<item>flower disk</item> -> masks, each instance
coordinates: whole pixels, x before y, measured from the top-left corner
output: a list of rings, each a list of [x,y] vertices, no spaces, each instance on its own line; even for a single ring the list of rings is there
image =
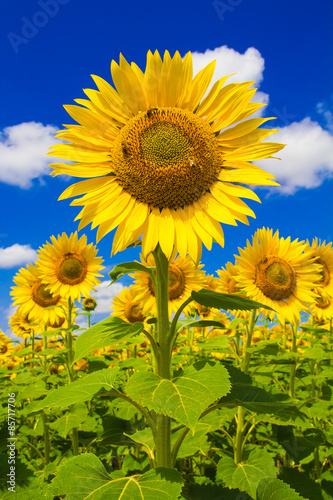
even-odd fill
[[[169,260],[174,251],[184,258],[189,254],[194,262],[200,262],[202,243],[210,250],[214,241],[224,246],[224,236],[220,223],[236,225],[238,221],[248,224],[247,216],[254,216],[253,211],[239,198],[247,198],[260,201],[252,189],[239,185],[275,185],[274,177],[251,162],[272,156],[285,146],[263,140],[278,130],[257,128],[271,118],[248,118],[264,104],[251,102],[256,89],[251,88],[253,82],[224,85],[228,77],[221,78],[207,91],[213,77],[215,62],[210,63],[193,77],[193,68],[191,52],[182,59],[177,51],[173,57],[166,51],[163,60],[157,51],[153,54],[149,51],[147,55],[147,64],[144,72],[134,63],[129,64],[121,54],[119,65],[112,60],[111,71],[115,88],[99,77],[92,76],[99,90],[84,89],[88,99],[76,99],[78,106],[64,106],[78,125],[69,125],[56,136],[69,143],[57,144],[49,154],[75,162],[52,164],[53,175],[64,174],[88,179],[68,187],[59,199],[80,196],[71,203],[83,207],[76,219],[80,219],[79,230],[91,223],[92,228],[98,227],[97,241],[116,228],[113,244],[112,255],[142,238],[142,252],[145,259],[159,245]]]

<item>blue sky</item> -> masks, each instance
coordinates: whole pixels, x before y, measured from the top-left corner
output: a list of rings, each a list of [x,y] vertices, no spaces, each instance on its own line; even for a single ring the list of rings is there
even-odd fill
[[[53,133],[65,123],[74,123],[61,106],[84,96],[82,88],[96,88],[89,74],[96,74],[111,82],[110,65],[112,59],[118,60],[120,51],[128,61],[134,61],[144,70],[147,50],[174,53],[177,49],[182,56],[192,50],[196,72],[213,59],[217,59],[216,72],[217,77],[236,72],[235,81],[256,80],[259,90],[258,99],[268,104],[262,115],[278,117],[271,125],[282,130],[273,140],[289,144],[280,154],[282,160],[265,160],[257,164],[276,175],[282,187],[256,190],[263,203],[249,202],[256,215],[249,225],[225,226],[225,249],[214,244],[211,252],[204,251],[202,260],[208,273],[212,273],[233,259],[238,247],[244,247],[257,228],[268,227],[280,230],[280,236],[311,240],[315,237],[328,241],[333,239],[332,219],[333,155],[333,38],[332,33],[333,3],[328,0],[320,2],[279,0],[171,1],[166,2],[136,1],[119,2],[71,0],[13,0],[2,3],[0,21],[1,66],[0,165],[1,214],[0,227],[0,328],[8,333],[8,316],[13,313],[9,292],[13,277],[19,268],[35,260],[36,250],[53,235],[77,230],[76,216],[79,209],[69,206],[69,200],[57,201],[58,197],[69,184],[69,178],[49,177],[47,150],[55,141]],[[128,250],[110,259],[112,234],[107,236],[98,244],[99,254],[104,258],[107,271],[120,262],[139,258],[139,249]],[[97,294],[100,312],[93,319],[99,320],[108,315],[110,300],[122,285],[107,288],[107,274]],[[96,230],[85,229],[89,242],[95,242]]]

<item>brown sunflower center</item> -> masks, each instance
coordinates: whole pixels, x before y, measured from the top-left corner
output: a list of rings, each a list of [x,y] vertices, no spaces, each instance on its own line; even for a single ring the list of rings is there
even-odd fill
[[[296,277],[295,272],[289,263],[278,257],[269,257],[264,259],[256,265],[255,282],[259,289],[268,297],[273,300],[282,300],[288,298],[295,288],[296,282]]]
[[[73,253],[68,253],[59,260],[56,265],[56,275],[60,282],[64,284],[75,285],[83,282],[86,277],[87,273],[87,261],[80,255]]]
[[[0,354],[3,355],[7,353],[9,349],[7,344],[3,344],[0,349]]]
[[[201,197],[217,181],[217,177],[222,168],[222,160],[215,134],[211,130],[209,125],[193,113],[186,110],[169,107],[149,110],[136,116],[122,129],[111,153],[112,173],[117,176],[119,184],[131,195],[137,200],[161,209],[165,207],[176,209],[192,203]]]
[[[228,283],[228,292],[229,294],[234,293],[237,291],[236,288],[237,283],[234,279],[230,279]]]
[[[142,313],[142,309],[141,305],[137,302],[129,302],[125,305],[124,312],[124,313],[127,319],[130,323],[141,322],[145,321],[145,317]]]
[[[320,271],[321,278],[316,282],[314,283],[318,284],[323,285],[321,286],[326,287],[330,282],[330,273],[329,269],[327,265],[321,258],[317,258],[315,262],[318,264],[319,264],[323,267],[322,268]]]
[[[180,297],[183,293],[185,289],[185,277],[182,271],[178,266],[173,263],[169,263],[168,284],[168,290],[169,300],[174,300]],[[148,286],[153,296],[156,296],[155,289],[153,282],[151,278],[149,278]]]
[[[47,288],[47,285],[43,284],[39,281],[34,284],[32,288],[32,297],[35,303],[37,303],[39,306],[44,308],[47,307],[56,305],[60,300],[60,296],[59,295],[55,296],[53,296]]]
[[[331,301],[326,296],[325,298],[320,295],[318,299],[316,301],[316,306],[321,309],[326,309],[331,305]]]

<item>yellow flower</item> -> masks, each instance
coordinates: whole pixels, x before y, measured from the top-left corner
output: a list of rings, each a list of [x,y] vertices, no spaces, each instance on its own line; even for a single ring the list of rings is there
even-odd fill
[[[84,298],[82,302],[82,306],[84,310],[91,311],[95,310],[97,306],[97,302],[96,301],[93,297],[89,296],[88,296]]]
[[[300,322],[300,311],[308,311],[305,303],[314,298],[313,283],[319,279],[318,265],[314,263],[314,259],[310,255],[310,251],[306,249],[306,244],[297,240],[291,242],[290,238],[280,238],[277,230],[273,236],[273,230],[264,228],[257,231],[253,237],[252,246],[248,240],[246,249],[239,249],[240,256],[236,256],[236,265],[237,273],[235,277],[241,292],[248,297],[272,308],[276,311],[278,318],[283,324],[286,319],[291,323]],[[274,318],[274,313],[266,313],[270,318]]]
[[[141,300],[139,300],[137,296],[140,295],[141,289],[135,285],[131,285],[131,286],[122,290],[113,300],[111,307],[112,311],[113,309],[112,315],[120,318],[130,323],[140,322],[144,322],[146,320],[146,316],[142,312],[143,308],[143,304]]]
[[[320,323],[328,321],[333,318],[333,298],[327,295],[323,295],[319,293],[317,297],[314,301],[309,301],[309,306],[314,317],[316,321]]]
[[[28,318],[32,321],[42,323],[46,323],[50,322],[55,323],[64,317],[64,312],[63,307],[67,305],[65,300],[61,298],[59,294],[52,294],[46,284],[42,283],[42,277],[35,265],[31,264],[25,268],[21,268],[13,279],[16,286],[12,288],[11,294],[14,300],[13,305],[20,305],[20,313]]]
[[[81,219],[79,230],[92,222],[92,229],[98,226],[97,241],[118,227],[113,243],[112,254],[124,249],[142,236],[142,249],[145,259],[159,243],[164,254],[170,259],[174,248],[184,259],[188,253],[196,263],[200,260],[202,242],[210,250],[213,240],[224,246],[224,237],[220,223],[237,225],[237,220],[248,223],[247,216],[254,216],[253,212],[240,198],[259,200],[253,191],[240,185],[276,185],[273,176],[249,162],[271,157],[285,145],[261,141],[278,130],[257,128],[271,118],[254,118],[244,121],[264,104],[250,102],[256,89],[251,88],[252,82],[224,85],[228,76],[218,80],[206,94],[214,73],[215,62],[211,62],[193,78],[192,56],[190,52],[182,59],[177,51],[173,57],[166,51],[163,60],[157,51],[153,54],[148,51],[145,73],[134,63],[129,64],[121,54],[119,66],[114,60],[111,64],[111,73],[116,90],[100,77],[92,76],[99,90],[84,89],[88,99],[75,100],[81,106],[69,105],[64,108],[79,125],[69,125],[56,136],[70,143],[55,145],[49,155],[77,162],[52,164],[54,175],[65,174],[88,179],[71,186],[65,190],[60,199],[84,195],[71,203],[83,207],[76,219]]]
[[[36,263],[37,268],[43,282],[47,284],[51,293],[58,294],[64,298],[71,298],[72,301],[81,299],[81,295],[88,296],[91,290],[100,283],[96,276],[103,276],[98,272],[104,267],[100,265],[103,261],[102,258],[96,256],[97,252],[96,247],[91,244],[87,245],[87,237],[83,234],[79,240],[76,232],[68,238],[67,234],[58,235],[58,238],[51,236],[52,244],[48,242],[38,252],[38,259]]]
[[[235,265],[230,262],[227,262],[226,267],[221,269],[217,271],[218,277],[219,275],[218,289],[217,291],[221,293],[231,294],[235,294],[238,296],[245,296],[239,292],[239,288],[237,285],[236,277],[237,273],[237,269]],[[239,317],[244,319],[249,318],[251,313],[249,311],[235,310],[227,310],[233,315],[238,318]]]
[[[314,238],[312,244],[310,248],[310,253],[311,257],[315,257],[315,261],[320,267],[320,279],[314,284],[317,285],[314,290],[318,293],[329,302],[333,300],[333,250],[331,241],[327,245],[325,241],[321,244],[319,244],[318,239]]]
[[[3,361],[7,361],[9,357],[14,351],[14,347],[11,339],[7,336],[0,330],[0,363]]]
[[[17,337],[27,340],[33,335],[38,333],[42,330],[35,321],[29,319],[28,315],[23,313],[20,306],[15,313],[9,318],[9,323],[11,330],[15,333]]]
[[[168,277],[169,281],[168,286],[169,301],[168,306],[169,318],[172,312],[176,312],[184,301],[190,297],[192,290],[199,290],[205,286],[206,280],[204,271],[199,270],[204,266],[201,265],[197,268],[190,257],[183,258],[180,256],[169,262],[169,268]],[[153,282],[149,275],[145,272],[138,271],[134,273],[135,283],[140,290],[137,296],[140,301],[143,305],[143,314],[146,315],[150,314],[156,317],[157,315],[156,296]],[[146,260],[142,256],[141,259],[143,264],[148,267],[155,267],[155,260],[151,253]]]

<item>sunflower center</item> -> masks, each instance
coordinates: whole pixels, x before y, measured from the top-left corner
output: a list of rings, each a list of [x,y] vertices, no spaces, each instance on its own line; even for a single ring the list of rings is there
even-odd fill
[[[56,265],[56,275],[60,282],[64,284],[75,285],[83,282],[87,274],[87,261],[80,255],[73,253],[68,253],[62,257]]]
[[[318,284],[323,285],[321,286],[326,287],[330,282],[330,273],[329,269],[327,265],[322,259],[318,258],[317,258],[315,262],[318,264],[319,264],[323,267],[322,268],[320,271],[321,278],[316,282],[314,283]]]
[[[136,116],[122,129],[111,153],[112,173],[117,176],[119,184],[132,196],[139,201],[160,208],[171,208],[175,209],[191,204],[205,194],[213,184],[217,181],[217,177],[222,168],[222,160],[215,134],[211,130],[209,125],[190,111],[169,107],[149,110]]]
[[[53,296],[47,288],[47,285],[43,284],[39,281],[34,284],[32,288],[32,297],[35,303],[37,303],[39,306],[44,308],[47,307],[56,305],[59,301],[60,300],[60,296],[59,295],[55,296]]]
[[[236,286],[237,284],[235,280],[234,279],[230,279],[228,283],[228,293],[231,294],[236,292]]]
[[[256,265],[255,282],[259,289],[268,297],[273,300],[280,300],[287,299],[294,290],[296,283],[296,276],[294,271],[288,262],[278,257],[269,257],[264,259]]]
[[[7,353],[9,349],[7,345],[5,344],[4,343],[1,347],[0,352],[0,354],[5,354]]]
[[[130,323],[141,322],[145,321],[145,317],[142,313],[142,308],[140,304],[136,302],[129,302],[125,305],[124,312],[124,313],[127,319]]]
[[[183,293],[185,289],[185,278],[182,270],[173,263],[169,263],[168,284],[168,290],[169,300],[174,300],[180,297]],[[156,296],[155,289],[154,285],[150,277],[149,279],[148,286],[153,296]]]
[[[331,305],[331,301],[326,297],[327,298],[324,298],[320,295],[316,302],[316,306],[321,309],[326,309]]]

